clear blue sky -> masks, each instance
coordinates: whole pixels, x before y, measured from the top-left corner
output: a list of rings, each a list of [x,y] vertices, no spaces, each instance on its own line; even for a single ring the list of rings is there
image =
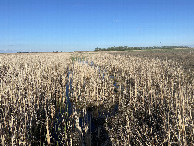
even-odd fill
[[[51,51],[55,50],[62,51],[89,50],[93,50],[97,47],[104,47],[125,45],[130,46],[144,46],[177,45],[185,45],[194,46],[194,0],[0,0],[0,50],[33,51]]]

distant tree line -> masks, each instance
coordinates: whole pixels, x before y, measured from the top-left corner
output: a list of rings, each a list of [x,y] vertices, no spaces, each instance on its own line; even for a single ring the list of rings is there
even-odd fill
[[[39,53],[37,52],[24,52],[19,51],[19,52],[16,53]]]
[[[53,53],[59,53],[60,51],[53,51]],[[63,51],[61,51],[61,52],[62,52]]]
[[[182,48],[190,48],[187,46],[160,46],[146,47],[135,47],[121,46],[116,47],[114,46],[115,47],[102,48],[98,48],[100,47],[95,48],[95,51],[122,51],[135,50],[139,50],[154,49],[167,49]]]

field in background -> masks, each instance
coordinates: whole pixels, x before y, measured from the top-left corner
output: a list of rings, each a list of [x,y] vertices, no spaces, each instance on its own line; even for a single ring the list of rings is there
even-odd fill
[[[0,145],[96,145],[169,145],[192,145],[194,134],[193,128],[194,114],[193,98],[194,84],[193,78],[194,64],[194,54],[193,49],[179,49],[175,50],[159,50],[113,52],[94,52],[56,53],[0,54]]]

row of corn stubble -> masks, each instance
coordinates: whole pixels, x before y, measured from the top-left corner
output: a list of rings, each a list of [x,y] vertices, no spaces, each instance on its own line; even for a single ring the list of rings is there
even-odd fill
[[[89,107],[99,107],[109,108],[116,103],[118,104],[118,112],[113,116],[107,117],[104,126],[109,136],[111,145],[156,145],[160,144],[183,145],[189,145],[193,143],[193,83],[190,79],[179,64],[170,60],[163,60],[130,56],[130,54],[124,55],[103,53],[87,53],[83,54],[77,53],[45,53],[41,54],[24,54],[0,55],[0,143],[3,145],[32,145],[36,144],[41,145],[74,145],[79,143],[74,142],[72,135],[75,127],[79,129],[79,125],[75,126],[72,118],[75,113],[70,116],[68,112],[67,99],[67,90],[71,102],[78,107],[83,109]],[[71,58],[80,58],[81,55],[85,57],[84,61],[76,60]],[[68,90],[70,82],[72,78],[72,89]],[[84,142],[86,145],[91,143]]]
[[[49,54],[23,54],[1,55],[0,58],[1,62],[0,69],[0,135],[1,144],[4,145],[41,145],[46,144],[57,143],[58,137],[64,137],[60,140],[66,142],[66,137],[60,136],[66,132],[68,128],[63,131],[63,133],[58,134],[59,124],[54,124],[57,123],[57,112],[59,112],[59,106],[62,101],[65,105],[66,95],[65,90],[67,81],[66,77],[69,60],[69,54],[57,54],[55,55],[47,53]],[[63,113],[65,117],[66,113]]]
[[[125,144],[138,145],[156,145],[160,144],[179,145],[189,145],[193,143],[193,93],[194,89],[193,84],[193,78],[192,73],[185,72],[180,64],[171,60],[161,60],[157,58],[144,58],[127,55],[99,53],[95,54],[88,54],[87,61],[82,63],[77,62],[74,66],[75,75],[75,79],[72,86],[75,88],[74,97],[76,101],[78,100],[85,101],[88,105],[92,103],[98,106],[102,105],[106,107],[106,103],[111,104],[115,102],[119,103],[118,112],[115,116],[106,119],[105,127],[108,132],[112,144],[121,145]],[[113,85],[116,81],[118,92],[115,94]]]

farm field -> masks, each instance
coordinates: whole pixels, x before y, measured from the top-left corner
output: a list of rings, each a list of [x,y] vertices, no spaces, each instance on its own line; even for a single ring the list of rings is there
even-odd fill
[[[42,53],[0,54],[0,141],[1,145],[80,145],[89,146],[102,145],[106,146],[113,145],[190,145],[194,142],[194,107],[193,103],[194,81],[194,50],[155,51],[113,52],[85,52],[63,53]]]

